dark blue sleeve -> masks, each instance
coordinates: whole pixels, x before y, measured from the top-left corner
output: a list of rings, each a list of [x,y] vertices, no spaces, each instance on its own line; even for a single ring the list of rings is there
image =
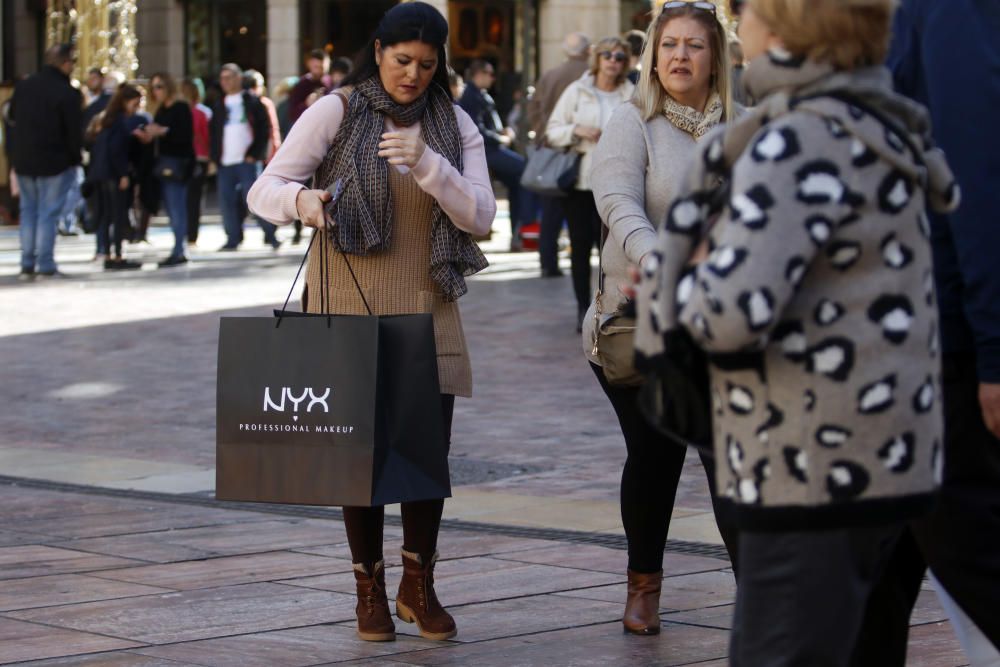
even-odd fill
[[[461,108],[466,111],[475,123],[483,137],[487,147],[494,147],[500,144],[498,139],[496,133],[487,127],[485,118],[486,112],[486,106],[482,96],[471,84],[468,84],[458,103]]]
[[[1000,4],[993,0],[905,0],[898,14],[888,63],[899,91],[927,105],[932,115],[934,140],[944,149],[962,191],[962,204],[946,221],[947,229],[935,230],[935,270],[941,306],[943,344],[948,352],[948,333],[967,329],[974,345],[980,382],[1000,383],[1000,267],[996,259],[1000,250],[1000,123],[996,122],[1000,101]],[[953,317],[963,317],[964,323],[948,322]]]

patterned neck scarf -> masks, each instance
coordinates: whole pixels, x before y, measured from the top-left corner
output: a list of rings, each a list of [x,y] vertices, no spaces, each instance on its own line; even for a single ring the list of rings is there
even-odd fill
[[[361,255],[382,251],[388,248],[391,240],[393,214],[389,189],[388,160],[377,156],[386,115],[397,125],[405,127],[421,122],[421,135],[428,148],[445,157],[458,171],[462,171],[462,142],[451,96],[434,82],[421,97],[407,105],[396,104],[384,89],[377,75],[357,85],[350,95],[346,115],[327,155],[317,170],[314,180],[316,187],[325,189],[339,177],[343,182],[343,191],[333,211],[339,243],[344,252]],[[464,278],[487,267],[487,261],[469,234],[457,229],[435,200],[432,211],[431,254],[430,274],[450,302],[467,292]]]
[[[680,104],[667,94],[665,98],[663,112],[667,119],[676,127],[690,134],[697,140],[721,122],[724,110],[721,98],[717,93],[712,93],[706,105],[704,113],[698,111],[693,108]]]

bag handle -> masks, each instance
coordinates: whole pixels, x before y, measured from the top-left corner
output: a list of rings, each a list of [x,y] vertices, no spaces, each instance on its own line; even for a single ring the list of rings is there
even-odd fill
[[[329,287],[328,242],[328,236],[333,236],[333,246],[343,258],[367,312],[370,317],[373,313],[347,256],[340,244],[339,235],[334,232],[334,227],[328,217],[324,216],[325,220],[324,229],[318,229],[313,233],[280,312],[285,312],[296,284],[307,261],[317,235],[321,236],[320,269],[322,277],[320,288],[321,314],[327,315],[329,327],[331,316],[328,291]],[[342,179],[338,179],[328,189],[332,196],[331,201],[326,204],[326,209],[338,200],[342,190]],[[276,328],[280,326],[283,316],[279,314],[276,324]]]

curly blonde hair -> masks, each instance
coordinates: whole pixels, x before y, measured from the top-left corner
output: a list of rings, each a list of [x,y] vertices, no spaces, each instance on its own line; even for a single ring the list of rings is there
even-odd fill
[[[831,65],[840,70],[877,65],[883,62],[887,53],[891,32],[891,24],[896,5],[896,0],[782,0],[749,0],[749,6],[774,33],[792,55]]]

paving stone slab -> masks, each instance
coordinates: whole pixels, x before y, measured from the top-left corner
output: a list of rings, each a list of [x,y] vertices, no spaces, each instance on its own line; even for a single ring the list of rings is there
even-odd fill
[[[911,625],[921,625],[931,623],[936,623],[948,620],[947,615],[941,605],[936,592],[932,590],[922,590],[918,595],[910,620]]]
[[[639,637],[622,634],[620,621],[539,633],[512,638],[501,639],[394,656],[394,660],[414,665],[474,665],[478,667],[547,667],[557,665],[571,665],[575,667],[606,667],[610,666],[647,667],[667,667],[723,658],[728,654],[728,633],[714,629],[666,625],[659,636]]]
[[[45,541],[52,541],[56,539],[54,537],[15,531],[0,529],[0,547],[17,546],[31,544],[38,544]]]
[[[241,556],[224,557],[159,565],[154,565],[115,570],[103,571],[99,574],[103,578],[176,590],[192,590],[261,582],[315,575],[351,572],[352,564],[347,561],[308,554],[281,551]]]
[[[660,602],[662,610],[671,610],[678,611],[700,609],[729,604],[735,600],[736,583],[732,573],[726,570],[721,570],[665,578],[663,582]],[[624,603],[626,588],[625,580],[616,585],[595,587],[577,591],[570,591],[558,594],[567,596]]]
[[[561,544],[557,546],[505,553],[496,556],[501,559],[544,564],[620,574],[624,577],[628,566],[628,556],[626,551],[594,545],[580,544]],[[727,561],[707,557],[670,552],[664,554],[663,574],[667,577],[709,571],[726,569],[730,566]]]
[[[395,642],[367,642],[359,639],[354,628],[340,625],[320,625],[306,628],[298,628],[140,649],[141,654],[194,663],[208,667],[303,667],[328,662],[339,662],[376,657],[383,657],[398,653],[417,651],[441,645],[426,640],[400,635]]]
[[[150,644],[164,644],[342,621],[355,618],[355,597],[335,593],[264,583],[166,594],[130,599],[97,602],[9,613],[9,617],[66,628],[121,637]]]
[[[548,632],[554,630],[606,623],[616,619],[620,620],[621,611],[618,606],[598,601],[560,597],[551,594],[495,601],[447,608],[455,619],[459,634],[451,641],[459,643],[477,643],[489,640]],[[397,633],[414,636],[419,634],[415,625],[402,623],[397,620]]]
[[[958,643],[950,623],[941,622],[911,627],[909,637],[906,663],[907,667],[958,667],[968,665],[968,659]]]
[[[62,543],[76,549],[111,555],[127,555],[152,562],[163,563],[202,558],[263,552],[326,544],[346,539],[341,525],[332,521],[313,519],[294,519],[290,519],[153,532],[106,538],[85,539]]]
[[[476,557],[440,563],[435,570],[435,590],[442,604],[451,607],[458,605],[544,594],[606,584],[620,577],[611,574],[500,560],[488,557]],[[280,583],[354,594],[354,578],[345,574],[287,580]],[[387,590],[394,595],[403,568],[395,566],[386,569]]]
[[[83,552],[77,550],[40,545],[22,545],[0,548],[0,580],[68,573],[76,573],[106,569],[142,563],[135,559],[120,558]]]
[[[678,611],[669,610],[661,613],[661,621],[667,622],[693,625],[716,628],[729,631],[732,627],[733,615],[735,608],[735,604],[724,604],[707,608]]]
[[[102,653],[66,658],[37,661],[22,663],[23,667],[203,667],[194,663],[186,663],[137,654],[130,651],[117,651],[113,653]]]
[[[142,644],[117,638],[52,627],[0,617],[0,664],[4,664],[84,653],[89,653],[141,646]]]
[[[272,515],[180,505],[169,505],[145,506],[141,503],[135,503],[134,507],[113,512],[88,514],[85,521],[81,521],[81,517],[74,514],[18,521],[15,525],[17,529],[25,532],[43,534],[52,538],[75,539],[90,538],[223,525],[274,520]]]
[[[139,596],[169,592],[166,588],[107,580],[93,576],[70,574],[7,580],[0,586],[0,612],[14,611],[19,610]]]
[[[126,510],[135,506],[136,501],[95,495],[73,494],[21,486],[7,485],[0,485],[0,504],[4,509],[0,522],[5,526],[16,530],[17,522],[49,518],[61,518],[71,515],[79,517],[92,514],[98,514]],[[147,503],[151,505],[159,505],[164,509],[171,508],[169,504]]]
[[[474,557],[508,554],[564,543],[480,532],[442,530],[438,541],[439,562],[443,562]],[[402,543],[402,529],[394,530],[386,526],[383,544],[385,561],[389,566],[401,564],[400,550]],[[348,542],[344,542],[336,544],[292,549],[292,551],[348,560],[352,558]]]

